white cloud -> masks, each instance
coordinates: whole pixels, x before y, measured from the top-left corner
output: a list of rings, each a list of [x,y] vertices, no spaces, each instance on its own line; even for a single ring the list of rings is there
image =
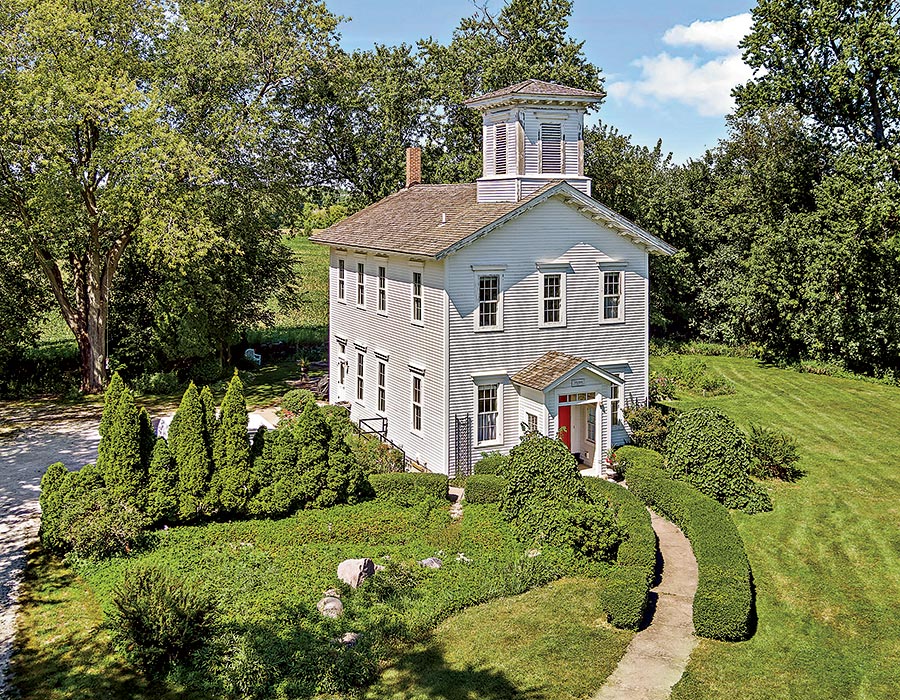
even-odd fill
[[[705,21],[699,20],[687,25],[677,25],[666,31],[663,37],[663,41],[670,46],[697,46],[710,51],[723,52],[734,52],[740,40],[749,33],[752,25],[752,18],[750,13],[743,13],[720,20]]]
[[[613,99],[626,100],[639,105],[655,102],[676,101],[692,107],[701,115],[713,117],[728,114],[734,106],[731,90],[751,77],[753,72],[743,61],[736,44],[750,31],[751,21],[749,13],[712,21],[697,21],[687,26],[678,24],[665,32],[663,41],[673,47],[694,46],[721,55],[707,59],[693,55],[689,57],[671,55],[667,52],[639,58],[633,64],[642,71],[638,80],[623,80],[611,82],[607,89]]]

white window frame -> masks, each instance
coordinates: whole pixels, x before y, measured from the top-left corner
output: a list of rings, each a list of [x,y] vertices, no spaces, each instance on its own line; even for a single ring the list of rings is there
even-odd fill
[[[422,373],[414,370],[412,370],[410,375],[411,379],[410,384],[410,429],[412,433],[419,435],[423,434],[423,417],[424,377]],[[418,384],[418,401],[416,401],[416,388]],[[418,428],[416,425],[416,418],[418,414]]]
[[[623,426],[622,407],[622,392],[623,386],[611,382],[610,387],[609,412],[611,430],[618,426]]]
[[[366,309],[366,265],[365,261],[357,261],[356,300],[356,304],[357,308]]]
[[[347,358],[347,341],[343,339],[335,339],[338,347],[337,355],[338,363],[338,385],[344,388],[346,387],[346,380],[349,373],[349,364]]]
[[[562,122],[541,122],[539,128],[539,140],[540,146],[539,150],[540,158],[540,174],[564,175],[565,165],[563,154],[564,133]],[[544,136],[544,128],[555,128],[559,130],[559,141],[554,141],[557,145],[559,165],[558,170],[548,170],[545,164],[545,147],[551,142],[546,140]]]
[[[597,431],[597,403],[587,406],[585,413],[585,440],[591,444],[595,444]],[[591,415],[593,412],[593,420],[591,420]],[[593,425],[593,431],[591,428]]]
[[[538,283],[538,324],[540,328],[566,327],[567,323],[567,296],[566,292],[567,282],[567,273],[568,266],[562,267],[545,266],[540,268]],[[546,278],[552,276],[559,276],[560,280],[560,299],[559,320],[554,322],[547,322],[545,315],[545,304],[548,299],[545,295],[545,282]]]
[[[474,298],[473,327],[476,332],[493,332],[504,331],[504,293],[503,289],[505,265],[501,266],[486,266],[471,266],[475,273],[474,284]],[[497,316],[495,325],[481,326],[481,280],[487,277],[497,277]]]
[[[599,322],[602,324],[616,324],[625,322],[625,305],[626,301],[625,284],[625,270],[620,267],[612,268],[601,266],[600,269],[598,294],[599,298]],[[606,283],[607,275],[617,275],[619,288],[618,299],[618,313],[616,317],[606,318],[606,298],[613,296],[606,293]]]
[[[346,258],[338,258],[337,276],[338,296],[338,302],[346,303]]]
[[[523,410],[523,419],[521,422],[521,431],[523,436],[531,432],[541,432],[541,418],[537,413],[527,410]]]
[[[424,326],[424,266],[418,265],[413,265],[410,276],[410,321],[413,325]],[[419,318],[416,318],[417,302],[418,304]],[[418,294],[416,281],[418,275]]]
[[[378,265],[377,302],[377,312],[382,315],[387,315],[387,265]]]
[[[509,173],[508,124],[505,122],[501,122],[494,125],[494,166],[493,171],[495,175],[505,175]],[[501,151],[500,146],[501,141],[503,145],[502,151],[503,153],[503,167],[502,172],[499,168],[499,155]]]
[[[356,402],[365,406],[365,351],[357,348],[356,382],[355,393]]]
[[[376,396],[376,410],[381,413],[386,413],[386,390],[387,368],[387,360],[376,356],[377,361],[376,382],[377,389]]]
[[[498,377],[491,380],[480,379],[476,383],[474,389],[474,412],[475,418],[474,433],[475,447],[503,446],[503,404],[504,384]],[[495,388],[496,394],[496,422],[495,427],[496,433],[494,439],[483,440],[479,440],[480,434],[479,426],[481,413],[480,410],[480,390],[491,387]]]

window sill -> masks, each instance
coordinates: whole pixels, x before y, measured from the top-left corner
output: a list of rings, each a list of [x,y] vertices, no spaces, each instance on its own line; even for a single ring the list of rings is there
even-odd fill
[[[422,328],[426,325],[425,324],[423,320],[410,320],[410,325]]]
[[[476,442],[475,445],[476,448],[491,447],[502,447],[504,443],[502,437],[496,440],[483,442]]]
[[[599,322],[600,325],[620,325],[625,324],[625,318],[616,318],[614,319],[601,319]]]
[[[424,432],[420,430],[415,430],[414,428],[410,428],[410,434],[419,438],[424,439]]]
[[[380,316],[384,317],[388,317],[388,312],[385,310],[380,310],[376,313]]]
[[[566,328],[568,324],[564,322],[562,323],[539,323],[538,327],[542,329],[549,328]]]
[[[473,332],[480,333],[496,333],[503,332],[503,327],[496,326],[494,327],[475,327]]]

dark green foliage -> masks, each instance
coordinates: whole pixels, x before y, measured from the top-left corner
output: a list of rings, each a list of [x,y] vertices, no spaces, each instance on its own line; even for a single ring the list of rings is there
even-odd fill
[[[389,473],[403,472],[406,468],[405,459],[402,452],[373,437],[365,435],[361,436],[350,436],[350,440],[353,454],[357,462],[366,474]]]
[[[658,452],[651,449],[628,445],[625,445],[615,450],[618,466],[618,471],[620,475],[627,477],[627,470],[634,465],[645,465],[660,468],[664,466],[664,457]]]
[[[144,508],[146,503],[146,450],[152,431],[148,424],[142,427],[139,414],[132,392],[124,384],[119,390],[115,404],[104,408],[107,420],[98,450],[97,467],[100,471],[112,498],[128,503],[140,510]]]
[[[215,442],[216,435],[218,431],[219,419],[217,412],[215,399],[209,386],[205,385],[200,392],[200,399],[203,409],[204,430],[208,436],[208,443],[211,449]]]
[[[772,505],[767,493],[749,478],[750,452],[745,435],[729,417],[716,409],[704,407],[691,410],[679,415],[672,424],[666,443],[666,467],[674,477],[684,480],[728,507],[754,513],[771,510]]]
[[[610,561],[614,556],[622,538],[622,532],[617,523],[613,510],[607,502],[594,503],[583,501],[573,501],[560,512],[562,524],[559,536],[561,541],[571,547],[575,551],[590,559],[601,561]]]
[[[156,443],[152,455],[148,472],[148,492],[147,515],[152,523],[167,522],[171,523],[176,521],[178,516],[178,472],[165,439],[159,439]]]
[[[473,473],[477,475],[488,475],[503,476],[508,466],[509,457],[497,452],[483,453],[481,459],[474,464]]]
[[[169,449],[175,462],[179,478],[179,517],[184,520],[190,520],[208,513],[208,494],[212,467],[210,439],[206,426],[206,417],[200,394],[192,381],[185,393],[169,428]]]
[[[84,559],[103,559],[118,555],[129,554],[143,547],[147,541],[146,530],[150,524],[149,519],[131,503],[123,500],[105,487],[80,491],[78,497],[67,495],[64,513],[60,520],[60,531],[64,549]]]
[[[430,498],[446,501],[448,496],[448,477],[442,474],[430,473],[388,473],[386,474],[372,474],[367,478],[377,498],[389,500],[399,505],[410,506],[421,503],[423,499]]]
[[[63,486],[69,473],[61,461],[48,466],[48,467],[41,479],[39,500],[41,512],[40,537],[42,545],[51,550],[59,551],[62,547],[60,536],[59,522],[63,514],[63,510],[65,506]]]
[[[157,439],[148,411],[143,407],[141,407],[138,418],[139,422],[139,438],[142,469],[145,474],[148,472],[150,463]]]
[[[259,489],[251,500],[250,511],[253,515],[273,517],[289,513],[294,502],[295,485],[300,476],[297,466],[298,447],[294,432],[284,427],[260,434],[254,446],[258,450],[257,444],[262,443],[261,454],[253,461],[253,478]]]
[[[125,388],[125,384],[118,372],[114,372],[110,380],[104,395],[104,406],[98,431],[101,437],[104,437],[113,421],[113,415],[116,409],[120,395]]]
[[[468,478],[465,483],[465,502],[474,504],[497,503],[502,502],[507,485],[506,480],[501,477],[488,473],[476,474]]]
[[[214,437],[214,472],[211,482],[211,490],[216,495],[218,508],[222,513],[240,514],[245,512],[252,493],[252,474],[250,468],[250,442],[247,429],[248,418],[242,383],[236,371],[229,385],[222,403],[220,421]]]
[[[330,450],[339,449],[347,449],[355,431],[355,427],[351,421],[349,412],[345,407],[327,404],[319,407],[331,432],[331,441],[329,447]]]
[[[750,568],[741,538],[728,512],[723,506],[687,484],[673,479],[663,470],[645,466],[634,466],[629,473],[629,488],[649,506],[678,525],[689,539],[698,563],[699,581],[693,607],[693,617],[696,633],[703,637],[734,641],[746,638],[750,633],[750,621],[753,605]]]
[[[217,625],[217,606],[212,600],[181,582],[169,577],[157,569],[139,569],[128,574],[113,597],[113,610],[109,615],[109,623],[113,630],[115,641],[129,659],[151,679],[160,678],[175,665],[186,662],[212,637]]]
[[[294,506],[310,504],[316,507],[326,507],[335,503],[338,497],[332,485],[326,481],[329,467],[329,447],[331,439],[330,431],[322,413],[315,403],[306,403],[303,409],[289,427],[294,433],[297,444],[297,467],[301,477],[297,480]]]
[[[282,398],[281,402],[281,409],[288,414],[287,417],[299,416],[309,404],[316,405],[316,397],[311,391],[303,389],[295,389],[287,392]]]
[[[616,554],[616,566],[608,573],[607,584],[600,594],[600,604],[611,624],[619,628],[637,630],[640,626],[649,602],[649,591],[655,577],[657,545],[657,539],[652,527],[649,513],[643,503],[635,494],[621,486],[599,478],[585,478],[585,484],[594,503],[607,503],[615,513],[618,524],[624,533]],[[637,452],[640,448],[627,448]]]
[[[634,405],[624,408],[624,418],[630,429],[630,437],[636,447],[660,451],[664,449],[665,440],[668,434],[668,418],[659,407],[652,405],[645,406]]]
[[[787,481],[793,481],[800,477],[801,472],[796,465],[799,458],[797,441],[790,435],[778,430],[752,424],[748,436],[748,441],[751,457],[750,473],[757,478],[775,478]]]

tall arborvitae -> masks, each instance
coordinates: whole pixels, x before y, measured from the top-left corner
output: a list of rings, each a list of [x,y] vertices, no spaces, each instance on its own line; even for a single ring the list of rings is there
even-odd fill
[[[101,442],[98,448],[98,463],[103,462],[105,458],[104,451],[109,447],[110,443],[102,440],[106,435],[113,421],[113,415],[116,410],[119,398],[122,392],[125,388],[125,384],[118,372],[114,372],[111,378],[104,396],[104,406],[99,427],[99,433],[101,437]]]
[[[41,512],[41,519],[39,535],[43,546],[51,550],[59,550],[61,546],[60,530],[59,525],[64,507],[64,493],[63,486],[69,473],[65,466],[60,462],[56,462],[48,467],[41,479],[39,500]]]
[[[314,502],[317,506],[321,504],[317,501],[326,487],[328,468],[329,444],[331,440],[331,430],[321,409],[314,403],[307,403],[293,424],[294,432],[298,446],[298,469],[301,473],[297,488],[295,505],[299,506]],[[324,496],[323,502],[329,506],[335,501],[330,494]]]
[[[97,466],[112,497],[130,504],[142,511],[146,503],[146,477],[145,466],[141,458],[141,441],[139,413],[132,394],[128,388],[123,386],[120,392],[109,421],[105,427],[98,451]]]
[[[149,467],[157,439],[149,414],[146,409],[142,407],[139,413],[139,435],[141,454],[141,461],[145,472],[149,471]]]
[[[293,431],[288,425],[265,433],[259,443],[261,454],[253,462],[253,478],[258,488],[251,501],[249,509],[253,515],[271,517],[289,514],[292,510],[296,500],[296,492],[300,474],[297,464],[298,445]],[[257,448],[256,440],[253,448]]]
[[[169,449],[174,459],[178,473],[178,483],[179,517],[185,520],[190,520],[208,512],[208,506],[206,501],[211,473],[211,460],[204,409],[196,386],[192,381],[183,397],[169,430]]]
[[[160,438],[155,444],[149,466],[148,483],[148,501],[146,514],[155,525],[161,522],[173,522],[178,518],[179,504],[179,485],[178,472],[165,439]]]
[[[246,404],[243,391],[243,385],[236,371],[224,396],[221,411],[221,415],[214,441],[214,457],[215,473],[213,479],[215,485],[213,491],[217,496],[219,509],[224,513],[245,513],[251,495],[250,444],[247,428],[248,420]]]
[[[215,400],[211,390],[208,385],[203,387],[200,393],[200,400],[203,407],[204,423],[204,428],[207,434],[207,442],[211,455],[220,420],[218,421]]]

